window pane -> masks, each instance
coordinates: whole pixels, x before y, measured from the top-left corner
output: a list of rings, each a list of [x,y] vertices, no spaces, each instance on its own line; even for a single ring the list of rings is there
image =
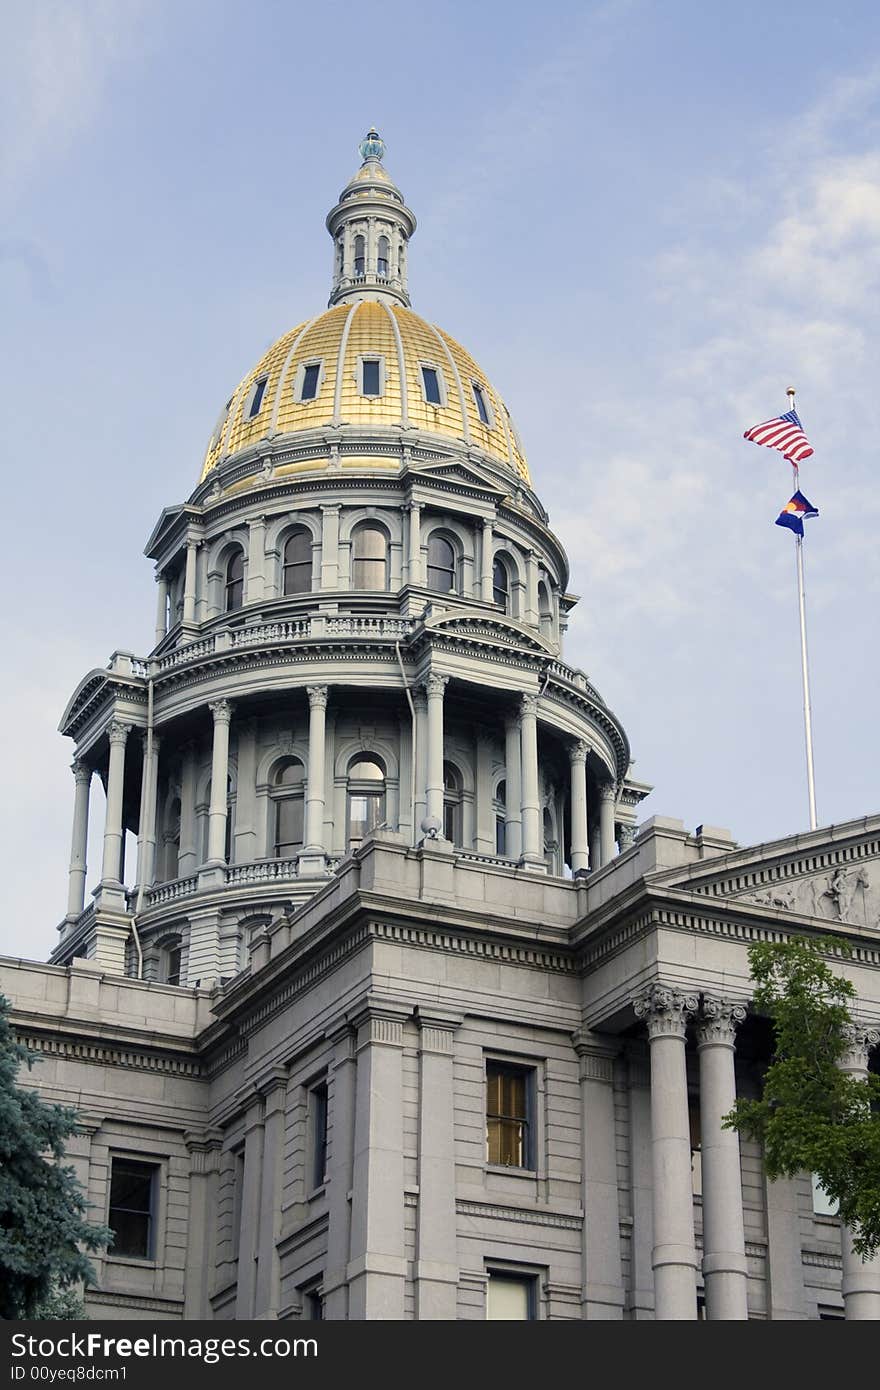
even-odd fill
[[[320,364],[310,364],[305,367],[301,395],[301,400],[304,401],[313,399],[317,396],[320,371]]]
[[[321,1083],[311,1091],[312,1151],[312,1186],[318,1187],[324,1184],[326,1175],[328,1105],[328,1089],[326,1083]]]
[[[496,855],[503,856],[506,854],[506,823],[504,817],[496,816]]]
[[[303,841],[303,826],[304,800],[301,794],[278,800],[276,804],[276,823],[275,850],[276,856],[283,857],[302,847]]]
[[[425,394],[427,402],[441,406],[442,402],[437,370],[431,367],[423,366],[422,371]]]
[[[355,588],[377,591],[384,591],[387,586],[387,545],[385,533],[376,527],[362,526],[354,532],[354,545],[353,584]]]
[[[285,595],[310,591],[312,579],[311,537],[308,532],[301,530],[294,533],[287,541],[284,548],[283,591]]]
[[[487,1315],[490,1320],[529,1320],[532,1316],[532,1279],[499,1275],[489,1272]]]
[[[352,765],[349,771],[349,778],[353,780],[367,779],[372,780],[384,780],[384,773],[380,766],[374,761],[363,759]]]
[[[169,950],[167,957],[167,973],[166,982],[170,985],[179,985],[180,981],[182,953],[180,946]]]
[[[483,390],[478,384],[473,383],[473,392],[480,420],[487,426],[491,426],[491,423],[486,402],[484,396]]]
[[[385,801],[384,792],[379,793],[352,793],[349,798],[349,840],[360,840],[384,821],[384,807]]]
[[[363,275],[365,270],[365,242],[363,236],[359,235],[355,238],[354,251],[354,271],[356,275]]]
[[[380,364],[378,359],[367,359],[362,362],[362,391],[365,396],[377,396],[381,395],[380,382]]]
[[[299,761],[292,761],[283,765],[275,775],[275,786],[297,786],[302,784],[304,777],[304,767]]]
[[[259,413],[261,406],[267,383],[267,378],[263,378],[256,383],[251,403],[249,414],[249,418],[253,418]]]
[[[505,566],[501,560],[495,559],[493,566],[493,596],[494,602],[506,607],[508,597],[509,585],[508,574]]]
[[[111,1253],[147,1258],[151,1255],[151,1222],[155,1166],[134,1161],[114,1159],[112,1163],[109,1224],[115,1235]]]

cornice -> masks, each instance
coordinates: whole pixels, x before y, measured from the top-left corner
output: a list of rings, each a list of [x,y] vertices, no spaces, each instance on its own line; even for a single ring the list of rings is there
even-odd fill
[[[75,1037],[37,1031],[38,1025],[31,1024],[27,1030],[18,1029],[20,1040],[31,1050],[42,1055],[87,1062],[104,1066],[187,1077],[196,1080],[204,1080],[205,1076],[200,1059],[196,1056],[176,1056],[157,1050],[108,1043],[101,1035],[92,1040],[82,1036],[89,1028],[89,1021],[78,1022],[78,1029],[83,1030]],[[95,1026],[96,1034],[104,1033],[106,1025],[99,1024]]]

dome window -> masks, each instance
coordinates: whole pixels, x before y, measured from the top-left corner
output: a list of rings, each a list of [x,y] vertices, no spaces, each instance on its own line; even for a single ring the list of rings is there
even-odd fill
[[[442,593],[454,592],[456,588],[456,558],[453,546],[445,537],[436,533],[430,536],[428,543],[427,572],[427,584],[429,589]]]
[[[381,397],[384,393],[384,360],[377,357],[360,358],[360,393],[367,397]]]
[[[274,776],[271,797],[274,807],[274,822],[273,853],[276,858],[290,857],[303,848],[304,806],[304,766],[298,759],[288,758],[279,765]]]
[[[472,381],[472,390],[479,417],[482,423],[489,428],[493,428],[493,423],[487,398],[483,387],[478,383]]]
[[[493,601],[504,609],[505,613],[509,611],[510,589],[510,581],[507,567],[502,559],[496,558],[493,565],[492,579],[493,593]]]
[[[321,362],[312,362],[304,364],[301,368],[301,379],[298,397],[299,402],[304,402],[316,399],[319,393],[321,377]]]
[[[267,384],[268,378],[263,376],[255,382],[252,392],[248,414],[250,420],[259,414],[262,404]]]
[[[243,552],[237,548],[227,560],[225,583],[225,609],[226,613],[238,610],[243,606],[244,588],[244,559]]]
[[[298,529],[290,535],[285,544],[283,555],[283,592],[285,596],[300,593],[310,592],[312,585],[312,546],[310,533],[304,529]]]
[[[384,823],[386,799],[385,771],[378,759],[359,754],[350,766],[348,776],[348,845],[354,846],[373,830]]]
[[[363,235],[356,235],[354,243],[354,273],[356,277],[363,277],[365,273],[365,239]]]
[[[377,270],[378,275],[388,277],[389,273],[390,249],[390,244],[388,239],[385,235],[379,237],[378,247]]]
[[[462,815],[462,778],[460,772],[452,763],[444,762],[443,769],[444,792],[443,837],[457,847],[461,847],[463,838]]]
[[[442,406],[446,405],[443,377],[439,369],[435,366],[422,363],[421,370],[424,396],[427,403],[437,406]]]
[[[380,527],[370,524],[363,524],[355,529],[353,536],[353,588],[374,591],[386,591],[388,586],[388,543],[386,533]]]
[[[495,851],[497,856],[505,856],[507,839],[506,826],[506,780],[502,780],[498,784],[493,802],[493,807],[495,823]]]

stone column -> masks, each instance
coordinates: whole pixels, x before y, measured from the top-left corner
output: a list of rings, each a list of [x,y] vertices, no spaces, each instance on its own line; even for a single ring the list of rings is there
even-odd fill
[[[321,507],[322,519],[321,568],[321,590],[334,590],[338,589],[339,575],[339,538],[340,504],[326,504]]]
[[[138,833],[137,885],[147,887],[155,881],[157,830],[158,769],[160,738],[153,732],[151,756],[147,755],[147,732],[142,731],[143,753],[142,775]]]
[[[443,712],[444,694],[448,680],[447,676],[431,673],[426,679],[428,737],[426,779],[426,816],[439,822],[438,834],[442,834],[444,802],[443,767],[444,741]]]
[[[247,569],[247,582],[246,603],[258,603],[263,600],[265,587],[265,557],[266,516],[256,516],[249,521]]]
[[[187,537],[183,605],[183,626],[195,626],[196,602],[196,573],[197,553],[200,542],[193,537]]]
[[[635,1015],[647,1024],[651,1063],[651,1118],[654,1236],[652,1258],[655,1288],[655,1317],[659,1320],[696,1320],[696,1256],[693,1219],[693,1198],[685,1046],[687,1018],[697,1009],[697,998],[655,983],[634,999]]]
[[[415,1268],[416,1316],[418,1320],[455,1320],[457,1311],[458,1263],[455,1196],[454,1095],[453,1072],[455,1031],[463,1020],[435,1013],[430,1009],[423,1015],[420,1008],[417,1021],[420,1029],[419,1073],[418,1212]]]
[[[213,740],[211,794],[209,810],[208,850],[207,867],[217,867],[225,864],[225,845],[228,808],[228,772],[229,738],[232,704],[227,700],[221,699],[208,704],[213,716]]]
[[[350,1320],[403,1320],[406,1262],[404,1238],[403,1146],[403,1079],[402,1075],[403,1017],[390,1009],[370,1006],[358,1020],[356,1113],[352,1184],[350,1261],[348,1267]]]
[[[722,1119],[734,1106],[736,1095],[734,1056],[736,1026],[746,1018],[746,1007],[721,998],[704,996],[697,1030],[700,1076],[701,1153],[702,1159],[703,1269],[708,1320],[748,1320],[747,1279],[739,1140],[735,1131],[722,1128]]]
[[[574,875],[585,872],[589,864],[589,855],[587,825],[586,763],[588,746],[584,740],[578,740],[569,746],[569,752],[571,783],[571,868]]]
[[[280,1066],[258,1084],[264,1098],[262,1160],[262,1172],[259,1197],[259,1231],[256,1258],[253,1316],[258,1319],[277,1319],[280,1302],[280,1263],[277,1249],[281,1231],[281,1190],[284,1154],[285,1116],[287,1093],[287,1076],[284,1068]]]
[[[156,574],[157,590],[157,601],[155,631],[155,645],[160,644],[167,632],[167,626],[168,582],[165,574]]]
[[[260,1197],[264,1149],[264,1104],[261,1096],[251,1099],[245,1123],[244,1171],[241,1197],[235,1314],[235,1320],[249,1320],[254,1317],[255,1305],[257,1265],[259,1249]]]
[[[412,691],[412,695],[415,712],[415,808],[413,834],[413,843],[417,845],[422,837],[421,823],[427,814],[427,754],[428,742],[427,699],[423,688],[417,688]]]
[[[408,557],[408,566],[407,575],[409,584],[422,585],[424,581],[422,561],[420,526],[421,504],[413,502],[409,504]]]
[[[489,520],[484,520],[482,530],[481,559],[481,588],[480,595],[482,600],[487,603],[493,601],[493,523]]]
[[[578,1031],[572,1038],[579,1062],[581,1110],[583,1233],[582,1257],[583,1267],[583,1316],[589,1320],[621,1320],[624,1296],[621,1268],[620,1235],[613,1080],[615,1047]]]
[[[522,804],[520,731],[518,717],[513,715],[508,715],[505,720],[505,769],[506,791],[505,820],[505,851],[506,857],[518,860],[522,852]]]
[[[90,788],[92,770],[82,759],[76,759],[71,766],[75,779],[75,796],[70,858],[67,915],[70,920],[83,913],[87,870],[87,849]]]
[[[309,754],[305,806],[305,846],[299,858],[299,870],[323,872],[326,865],[325,847],[323,842],[325,793],[325,746],[328,687],[324,685],[307,686],[309,705]]]
[[[842,1265],[842,1289],[846,1320],[880,1320],[880,1253],[865,1261],[854,1250],[852,1233],[848,1227],[841,1226]],[[868,1074],[868,1060],[870,1049],[880,1041],[880,1030],[855,1022],[849,1033],[849,1046],[838,1064],[845,1074],[864,1080]]]
[[[601,784],[599,789],[600,811],[599,829],[600,847],[600,866],[603,867],[609,863],[614,856],[615,842],[614,816],[616,796],[616,788],[614,782],[606,781]]]
[[[108,733],[110,747],[108,772],[102,870],[102,883],[120,886],[120,878],[123,836],[122,817],[126,742],[132,726],[114,719],[109,726]]]
[[[222,1135],[221,1131],[187,1132],[183,1135],[190,1161],[188,1217],[184,1317],[189,1320],[209,1319],[208,1299],[210,1280],[214,1265],[216,1230],[215,1217],[217,1208],[219,1164]]]
[[[328,1222],[326,1264],[323,1282],[325,1319],[348,1321],[348,1294],[347,1273],[350,1245],[356,1090],[356,1031],[346,1023],[328,1038],[335,1051],[328,1075],[328,1120],[327,1195]]]
[[[537,731],[537,715],[538,699],[536,695],[526,694],[521,697],[520,712],[522,800],[522,849],[521,862],[526,866],[544,866],[541,841],[541,821],[539,795]]]

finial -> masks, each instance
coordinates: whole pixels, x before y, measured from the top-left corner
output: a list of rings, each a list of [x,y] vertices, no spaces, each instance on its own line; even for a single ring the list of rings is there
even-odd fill
[[[794,398],[796,393],[794,387],[790,386],[787,390],[786,393],[790,398]]]
[[[386,148],[385,144],[375,127],[371,127],[367,134],[358,147],[363,161],[370,159],[382,161]]]

